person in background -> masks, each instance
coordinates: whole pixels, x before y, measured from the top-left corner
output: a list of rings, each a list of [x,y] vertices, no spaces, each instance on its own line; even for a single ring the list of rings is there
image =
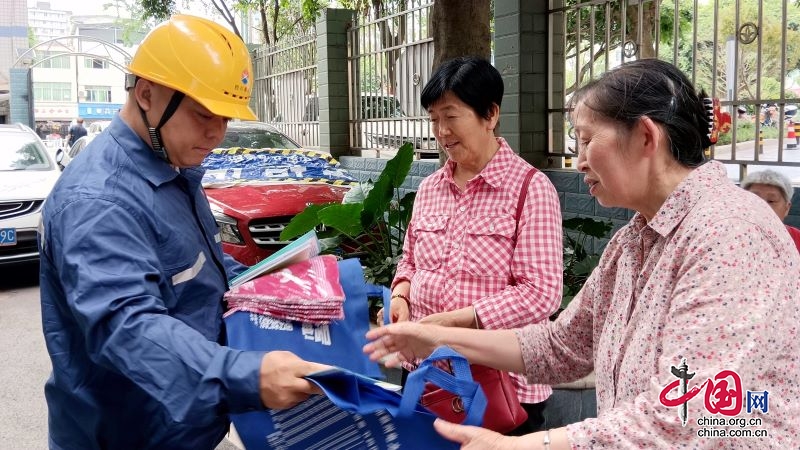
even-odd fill
[[[740,106],[738,107],[737,108],[737,119],[740,121],[751,121],[751,118],[747,112],[747,110],[744,106]]]
[[[61,128],[56,124],[52,124],[50,127],[50,132],[47,136],[47,140],[52,140],[50,141],[58,140],[62,139],[62,136],[59,130]]]
[[[621,64],[573,93],[569,106],[579,149],[578,166],[590,193],[604,207],[623,207],[637,211],[631,221],[613,236],[583,288],[557,319],[510,330],[474,330],[408,322],[393,324],[368,331],[365,351],[373,359],[384,359],[388,367],[425,357],[437,346],[448,345],[475,363],[526,374],[530,382],[554,384],[574,380],[595,370],[599,416],[562,427],[518,437],[502,436],[488,430],[436,421],[434,426],[442,435],[471,449],[524,449],[531,450],[661,448],[721,449],[800,448],[800,368],[797,361],[800,354],[800,258],[787,233],[764,202],[732,184],[722,163],[704,160],[703,150],[711,144],[703,93],[697,94],[688,78],[672,64],[656,59],[644,59]]]
[[[47,138],[46,125],[46,124],[42,122],[38,122],[37,121],[35,130],[37,135],[39,136],[39,138],[43,140]]]
[[[68,137],[68,141],[67,143],[70,148],[80,138],[87,135],[87,129],[83,126],[84,120],[81,118],[77,118],[76,123],[69,128]]]
[[[781,221],[785,220],[791,207],[791,200],[794,193],[794,188],[790,180],[787,176],[773,170],[762,170],[764,171],[755,172],[748,174],[741,182],[740,186],[744,189],[753,193],[764,200],[772,209]],[[799,252],[800,250],[800,230],[789,225],[785,225],[786,229],[791,237]]]
[[[53,370],[44,387],[49,417],[49,448],[54,449],[214,449],[229,430],[229,414],[293,406],[317,391],[303,376],[327,367],[304,361],[289,352],[240,351],[224,346],[223,299],[229,280],[246,268],[222,252],[218,230],[200,182],[204,171],[198,167],[208,153],[222,141],[229,119],[256,120],[249,105],[253,78],[249,52],[240,38],[223,26],[203,18],[177,14],[147,34],[129,63],[128,96],[120,114],[83,150],[92,158],[76,158],[65,170],[45,203],[39,237],[41,258],[40,275],[43,331]]]
[[[488,61],[474,57],[463,57],[444,62],[437,69],[422,91],[421,104],[428,111],[434,136],[449,158],[446,165],[422,181],[416,194],[412,216],[406,235],[402,257],[392,284],[390,311],[392,322],[411,321],[461,328],[505,329],[545,321],[560,305],[563,279],[561,214],[557,192],[547,177],[517,155],[503,138],[496,135],[504,87],[501,75]],[[528,385],[520,376],[512,374],[519,399],[530,418],[511,434],[535,431],[542,426],[545,401],[553,391],[548,385]]]

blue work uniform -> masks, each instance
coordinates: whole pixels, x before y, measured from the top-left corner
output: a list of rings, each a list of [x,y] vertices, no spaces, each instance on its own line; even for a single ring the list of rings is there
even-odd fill
[[[246,268],[223,254],[217,228],[201,186],[202,168],[175,169],[159,158],[118,116],[65,170],[45,204],[39,238],[41,254],[40,279],[43,329],[54,371],[44,387],[49,411],[49,444],[51,449],[213,449],[223,438],[229,427],[228,414],[263,408],[259,392],[259,373],[263,352],[246,352],[224,347],[223,297],[229,279]]]

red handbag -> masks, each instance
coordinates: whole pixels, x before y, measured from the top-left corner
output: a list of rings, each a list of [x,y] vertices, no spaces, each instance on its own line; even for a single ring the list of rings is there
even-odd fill
[[[514,385],[508,373],[480,365],[470,365],[471,370],[474,381],[480,384],[487,399],[487,406],[483,420],[483,427],[500,433],[507,433],[517,428],[527,420],[528,416],[518,399]],[[450,422],[457,423],[462,423],[466,416],[461,398],[454,394],[432,384],[428,384],[421,399],[420,403],[437,416]]]

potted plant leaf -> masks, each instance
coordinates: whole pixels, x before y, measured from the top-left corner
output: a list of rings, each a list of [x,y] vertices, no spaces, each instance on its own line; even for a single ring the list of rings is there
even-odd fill
[[[409,192],[401,197],[400,188],[409,173],[414,157],[413,145],[406,143],[400,148],[395,156],[389,160],[375,182],[360,183],[349,192],[342,203],[311,205],[294,217],[280,235],[281,240],[289,240],[316,228],[321,244],[321,252],[338,254],[347,257],[359,257],[364,268],[366,282],[387,286],[391,283],[402,251],[406,230],[412,212],[415,192]],[[370,299],[371,318],[382,305],[381,299]]]
[[[563,290],[561,308],[553,315],[552,320],[566,307],[580,290],[587,279],[599,262],[600,254],[593,251],[587,247],[587,238],[607,239],[614,224],[608,221],[602,221],[587,217],[574,217],[563,221],[562,226],[564,230],[563,248],[563,262],[564,266],[563,277]]]

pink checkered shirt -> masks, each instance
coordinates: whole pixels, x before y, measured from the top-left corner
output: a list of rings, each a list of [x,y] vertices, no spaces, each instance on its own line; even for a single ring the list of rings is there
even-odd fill
[[[423,181],[417,191],[412,218],[405,237],[404,252],[393,284],[410,279],[411,321],[417,321],[430,314],[462,308],[473,305],[483,327],[489,329],[511,329],[546,320],[559,307],[562,290],[562,235],[560,205],[555,188],[543,173],[536,171],[528,186],[528,195],[520,217],[518,232],[515,216],[522,184],[531,166],[512,151],[504,139],[498,138],[500,148],[483,170],[467,183],[462,193],[453,180],[455,163],[451,161]],[[548,398],[552,391],[549,385],[530,385],[521,377],[512,374],[521,403],[538,403]]]

